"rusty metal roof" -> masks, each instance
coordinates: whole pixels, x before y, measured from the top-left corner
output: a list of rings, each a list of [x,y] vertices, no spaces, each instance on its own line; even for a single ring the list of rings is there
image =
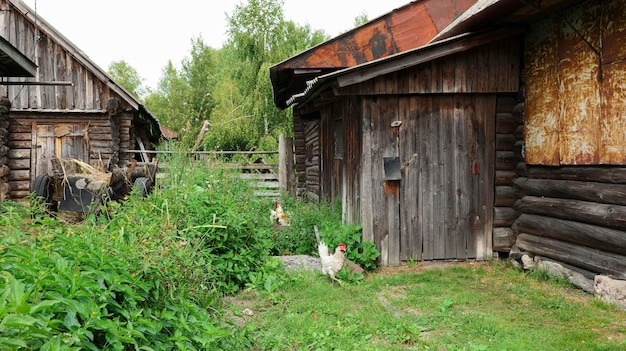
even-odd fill
[[[319,93],[329,87],[336,87],[340,88],[367,81],[386,74],[414,66],[456,53],[464,51],[499,40],[523,34],[524,29],[520,27],[506,27],[495,30],[478,33],[466,33],[453,37],[430,43],[417,48],[357,66],[335,71],[315,78],[306,82],[307,87],[301,92],[290,97],[286,102],[288,106],[304,104],[311,100]]]
[[[464,13],[456,18],[448,27],[440,31],[431,41],[435,41],[455,36],[464,33],[478,31],[489,27],[518,24],[531,22],[535,17],[541,14],[546,15],[555,15],[562,9],[584,0],[543,0],[539,1],[533,0],[479,0]]]
[[[411,2],[382,16],[288,59],[270,68],[270,76],[273,87],[275,105],[281,109],[287,108],[286,102],[292,95],[305,89],[307,80],[337,70],[355,66],[419,47],[427,43],[437,34],[474,4],[478,0],[421,0]]]

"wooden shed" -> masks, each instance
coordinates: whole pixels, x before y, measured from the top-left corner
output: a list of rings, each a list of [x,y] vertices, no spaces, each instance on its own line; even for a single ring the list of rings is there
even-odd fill
[[[382,263],[393,265],[408,259],[487,259],[494,251],[507,252],[513,247],[572,266],[584,274],[609,274],[624,278],[626,237],[624,190],[626,185],[625,148],[618,143],[624,139],[624,95],[626,23],[623,16],[626,1],[562,1],[522,2],[515,0],[480,0],[425,45],[381,59],[313,77],[302,91],[294,94],[284,102],[294,109],[294,128],[298,155],[296,161],[304,164],[300,193],[314,199],[341,200],[345,221],[363,226],[364,239],[374,241],[382,253]]]
[[[20,199],[29,194],[33,182],[37,176],[51,173],[51,159],[56,158],[73,158],[92,164],[102,164],[111,169],[128,165],[133,159],[145,157],[129,151],[143,148],[152,149],[162,137],[158,120],[134,97],[114,81],[106,72],[91,61],[86,54],[79,49],[35,12],[19,0],[0,0],[0,36],[36,65],[34,77],[6,78],[0,82],[0,94],[8,110],[4,129],[7,135],[0,156],[0,167],[8,173],[1,181],[2,199]]]

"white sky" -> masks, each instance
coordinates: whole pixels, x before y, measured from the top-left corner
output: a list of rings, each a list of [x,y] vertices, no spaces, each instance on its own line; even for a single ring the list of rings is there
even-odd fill
[[[163,69],[170,60],[178,67],[183,58],[189,56],[192,38],[200,37],[211,47],[220,48],[225,40],[226,24],[226,14],[231,14],[236,4],[242,3],[247,0],[178,0],[172,1],[156,0],[22,0],[33,10],[85,53],[105,71],[112,61],[124,60],[137,70],[147,87],[155,88]],[[284,17],[301,25],[310,24],[313,29],[321,29],[333,37],[352,28],[355,18],[364,12],[371,20],[411,2],[410,0],[285,0]]]

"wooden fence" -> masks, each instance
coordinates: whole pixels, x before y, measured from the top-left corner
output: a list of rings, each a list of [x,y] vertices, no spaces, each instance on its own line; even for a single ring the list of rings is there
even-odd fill
[[[293,146],[293,139],[285,138],[282,134],[279,138],[279,148],[275,151],[194,151],[186,152],[193,160],[200,161],[205,161],[210,157],[218,158],[216,156],[237,155],[250,160],[248,163],[232,162],[227,162],[221,161],[224,167],[232,169],[237,169],[241,171],[239,177],[250,181],[256,189],[253,195],[268,198],[276,198],[283,193],[295,196],[295,174]],[[170,151],[129,150],[128,152],[142,153],[147,160],[149,155],[172,154],[177,152]],[[167,172],[167,164],[162,162],[158,164],[157,180],[166,176]],[[267,163],[261,155],[275,155],[278,154],[278,163]]]

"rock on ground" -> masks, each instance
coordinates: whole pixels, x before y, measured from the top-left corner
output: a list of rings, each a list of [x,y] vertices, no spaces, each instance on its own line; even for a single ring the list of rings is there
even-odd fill
[[[617,280],[607,277],[608,276],[597,275],[594,282],[596,295],[606,302],[616,304],[620,309],[626,310],[626,281],[622,280]]]
[[[297,269],[312,270],[321,270],[321,263],[319,258],[311,256],[305,255],[294,255],[292,256],[275,256],[279,259],[284,262],[287,269],[293,270]]]

